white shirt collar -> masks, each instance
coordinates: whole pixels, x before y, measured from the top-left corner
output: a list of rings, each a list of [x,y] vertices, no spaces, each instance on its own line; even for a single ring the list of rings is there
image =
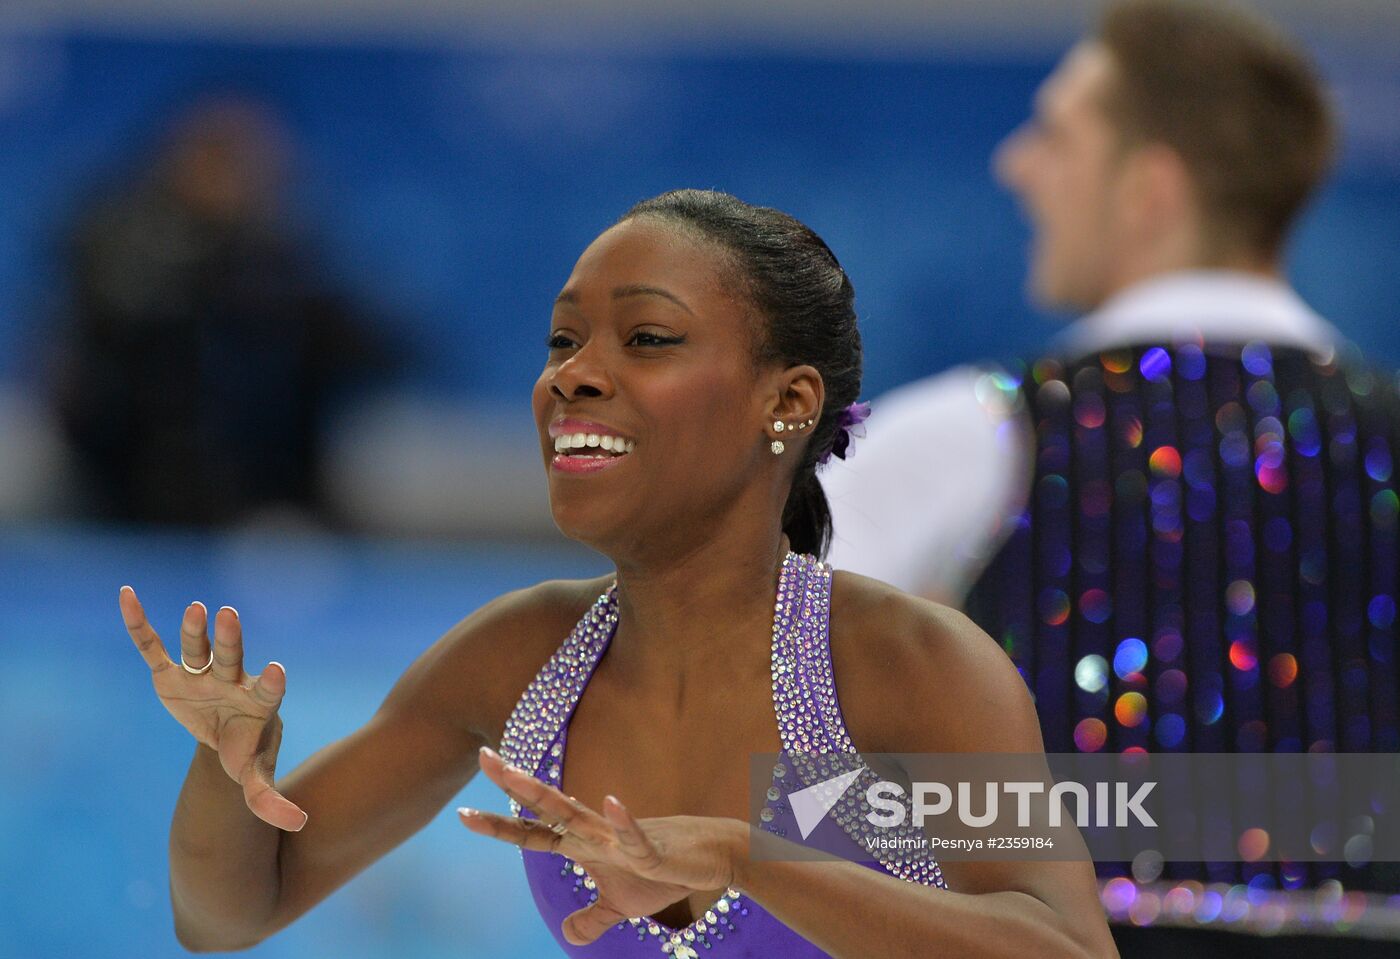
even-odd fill
[[[1225,270],[1180,271],[1144,280],[1116,294],[1100,308],[1072,324],[1054,340],[1059,352],[1072,356],[1134,344],[1194,341],[1241,343],[1255,340],[1322,351],[1341,343],[1340,333],[1305,304],[1293,289],[1282,281],[1254,274]]]

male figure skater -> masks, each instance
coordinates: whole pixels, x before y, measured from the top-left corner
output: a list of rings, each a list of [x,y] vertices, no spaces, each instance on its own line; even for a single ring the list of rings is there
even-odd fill
[[[1395,751],[1400,745],[1394,626],[1397,568],[1395,452],[1400,448],[1400,408],[1393,381],[1351,358],[1335,331],[1302,301],[1284,279],[1280,254],[1297,214],[1328,169],[1335,134],[1324,91],[1306,57],[1264,23],[1211,4],[1134,0],[1109,7],[1096,32],[1071,50],[1037,94],[1034,117],[997,150],[996,174],[1021,200],[1035,232],[1029,288],[1039,303],[1085,311],[1048,353],[1017,371],[957,370],[904,387],[876,405],[860,455],[823,478],[835,518],[832,563],[963,607],[1008,650],[1035,696],[1047,751]],[[1373,886],[1375,875],[1332,864],[1290,867],[1221,865],[1205,875],[1169,863],[1159,882],[1198,877],[1303,892],[1324,879]],[[1198,934],[1188,943],[1119,938],[1124,955],[1246,953],[1238,936],[1208,943]]]

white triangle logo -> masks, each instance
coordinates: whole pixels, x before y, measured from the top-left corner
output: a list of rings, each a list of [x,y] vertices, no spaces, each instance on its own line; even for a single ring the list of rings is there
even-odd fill
[[[846,792],[849,787],[866,767],[856,769],[789,794],[789,800],[802,837],[804,841]]]

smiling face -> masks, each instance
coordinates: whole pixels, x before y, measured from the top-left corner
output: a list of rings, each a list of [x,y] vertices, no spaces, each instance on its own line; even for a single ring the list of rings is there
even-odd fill
[[[1114,77],[1111,54],[1098,43],[1086,42],[1073,49],[1038,91],[1034,117],[1000,144],[995,159],[996,176],[1020,199],[1034,231],[1029,285],[1032,296],[1044,305],[1090,309],[1099,305],[1112,291],[1117,256],[1121,253],[1123,212],[1119,194],[1122,171],[1120,141],[1105,109],[1105,98]]]
[[[720,248],[660,219],[643,217],[624,221],[605,232],[585,250],[556,300],[550,326],[548,359],[532,393],[555,522],[564,534],[608,553],[646,543],[657,548],[725,515],[774,467],[764,461],[770,439],[763,433],[765,400],[773,391],[767,375],[754,364],[755,318],[746,297],[733,289],[733,270]]]

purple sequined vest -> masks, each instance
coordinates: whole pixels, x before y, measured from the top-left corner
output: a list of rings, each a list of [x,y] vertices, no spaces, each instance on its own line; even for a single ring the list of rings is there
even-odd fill
[[[1046,358],[1025,369],[1020,391],[1035,431],[1034,475],[1029,504],[966,602],[969,615],[1004,646],[1034,695],[1047,752],[1148,751],[1218,752],[1393,751],[1400,749],[1400,674],[1396,657],[1396,598],[1400,585],[1397,484],[1392,461],[1400,438],[1400,408],[1391,378],[1357,363],[1254,343],[1241,346],[1142,346],[1092,355],[1069,364]],[[1208,878],[1299,887],[1338,874],[1351,885],[1367,879],[1346,867],[1211,864]],[[1196,878],[1202,867],[1174,863],[1170,878]],[[1122,871],[1101,863],[1101,875]]]
[[[579,957],[656,957],[669,955],[686,959],[712,954],[718,959],[813,959],[826,955],[738,890],[729,889],[690,925],[677,930],[644,916],[622,921],[589,946],[570,946],[559,931],[564,918],[596,898],[595,885],[583,867],[557,854],[521,850],[527,879],[542,916],[566,954]],[[831,568],[809,556],[789,552],[782,566],[775,609],[771,655],[775,715],[785,756],[836,756],[863,766],[847,732],[836,696],[828,638]],[[617,621],[615,585],[602,594],[528,686],[505,725],[500,751],[503,757],[557,787],[561,781],[570,719],[588,681],[611,640]],[[928,857],[889,852],[889,858],[861,857],[855,844],[865,827],[841,816],[839,809],[813,835],[831,850],[833,841],[851,842],[850,858],[910,881],[945,888],[938,862]],[[777,762],[760,827],[782,837],[795,824],[784,797],[805,784],[797,765]],[[511,801],[512,813],[532,818],[532,814]]]

